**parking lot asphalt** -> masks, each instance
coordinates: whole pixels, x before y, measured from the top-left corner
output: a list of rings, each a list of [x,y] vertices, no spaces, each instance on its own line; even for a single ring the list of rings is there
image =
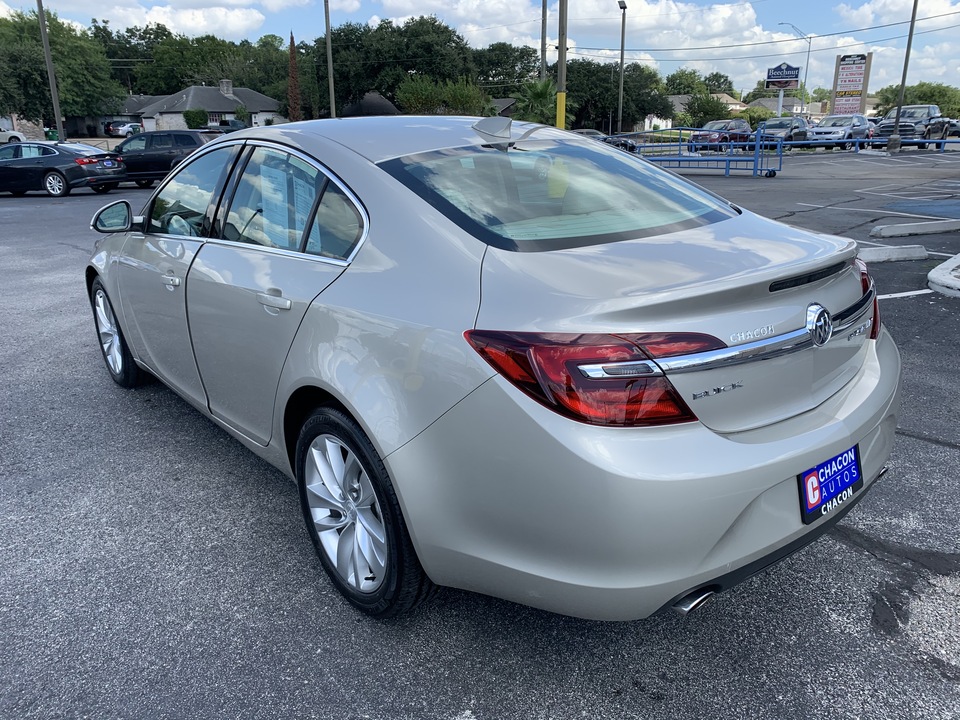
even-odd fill
[[[138,208],[150,193],[127,186],[105,198],[81,191],[64,198],[0,196],[0,302],[5,318],[0,334],[0,719],[285,718],[486,720],[596,718],[663,720],[721,718],[757,720],[950,719],[960,718],[960,436],[955,409],[960,406],[960,300],[929,289],[928,272],[960,251],[960,233],[877,240],[869,232],[878,224],[944,216],[960,184],[960,154],[913,153],[871,160],[835,153],[788,159],[775,179],[693,173],[690,178],[758,213],[812,230],[851,236],[866,247],[924,244],[927,259],[873,264],[883,321],[899,343],[904,365],[901,416],[889,473],[833,531],[796,555],[719,596],[689,617],[666,615],[632,623],[597,623],[565,618],[465,592],[447,590],[412,616],[382,623],[359,616],[337,596],[324,577],[302,523],[294,486],[156,382],[130,393],[114,386],[103,368],[81,276],[94,239],[88,219],[104,202],[125,196]]]

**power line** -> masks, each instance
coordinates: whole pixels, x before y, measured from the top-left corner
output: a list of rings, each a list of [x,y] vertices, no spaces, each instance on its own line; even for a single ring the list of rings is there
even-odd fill
[[[725,44],[721,46],[703,46],[672,48],[627,48],[628,52],[646,52],[650,53],[688,51],[695,50],[708,50],[773,45],[798,42],[801,38],[792,37],[787,39],[735,44]],[[910,24],[908,21],[873,26],[869,27],[809,36],[813,39],[833,37]],[[960,10],[919,19],[917,22],[941,18],[960,14]],[[893,39],[899,39],[907,36],[903,35],[874,41],[866,41],[857,44],[866,44],[866,42],[883,42]],[[577,46],[585,50],[609,50],[609,48],[602,47]],[[944,29],[949,29],[957,26],[949,26],[944,28],[938,28],[924,32],[934,32]]]

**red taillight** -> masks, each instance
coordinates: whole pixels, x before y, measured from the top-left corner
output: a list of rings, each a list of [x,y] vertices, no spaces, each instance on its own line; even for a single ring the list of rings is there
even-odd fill
[[[874,284],[873,280],[868,271],[866,264],[857,257],[855,263],[860,273],[862,289],[864,294],[868,293]],[[869,338],[873,340],[878,338],[881,325],[878,297],[875,294],[873,302],[873,319]]]
[[[519,389],[556,412],[579,421],[603,426],[650,426],[695,421],[695,417],[668,380],[650,360],[654,358],[726,347],[714,337],[695,334],[604,335],[600,334],[520,333],[472,330],[464,333],[465,338],[483,358]],[[589,377],[586,368],[596,368],[595,374]]]
[[[99,162],[97,159],[85,157],[75,158],[76,164],[81,165],[85,165],[96,164]]]

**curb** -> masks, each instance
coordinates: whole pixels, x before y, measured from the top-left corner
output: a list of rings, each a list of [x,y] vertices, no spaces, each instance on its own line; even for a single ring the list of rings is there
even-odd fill
[[[906,245],[900,246],[862,247],[858,249],[857,256],[865,262],[869,263],[903,261],[912,260],[922,260],[927,259],[928,255],[926,248],[921,245]]]
[[[941,264],[929,272],[927,278],[929,287],[934,290],[948,296],[960,297],[960,254]]]
[[[870,237],[902,237],[914,235],[933,234],[960,231],[960,220],[937,220],[935,221],[875,226],[870,233]]]

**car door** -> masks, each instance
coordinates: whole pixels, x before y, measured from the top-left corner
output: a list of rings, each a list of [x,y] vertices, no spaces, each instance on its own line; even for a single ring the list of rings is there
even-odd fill
[[[174,139],[173,134],[168,132],[152,134],[148,139],[146,158],[148,171],[160,177],[167,173],[173,166],[177,157],[177,150]]]
[[[19,144],[11,143],[0,146],[0,191],[17,191],[21,189],[17,181],[17,172],[13,163],[19,152]]]
[[[16,158],[11,161],[12,168],[16,175],[16,182],[21,190],[36,190],[42,188],[42,181],[47,172],[56,167],[59,160],[63,160],[60,152],[50,146],[30,143],[23,143]],[[68,167],[62,168],[63,174],[67,174]]]
[[[147,172],[147,135],[140,135],[129,138],[118,145],[114,151],[122,155],[129,177],[136,178]]]
[[[189,272],[188,316],[194,352],[213,415],[254,441],[266,445],[272,436],[272,422],[279,379],[286,357],[307,308],[321,292],[343,272],[353,247],[359,242],[366,224],[358,202],[307,157],[281,147],[259,146],[251,149],[223,219],[220,240],[205,243]]]
[[[124,246],[125,261],[118,268],[118,280],[128,342],[134,347],[137,357],[156,375],[187,398],[200,405],[205,405],[205,395],[191,348],[187,322],[186,300],[188,271],[209,233],[215,206],[237,151],[236,146],[227,146],[207,153],[185,167],[160,190],[148,207],[144,232],[131,234]]]

